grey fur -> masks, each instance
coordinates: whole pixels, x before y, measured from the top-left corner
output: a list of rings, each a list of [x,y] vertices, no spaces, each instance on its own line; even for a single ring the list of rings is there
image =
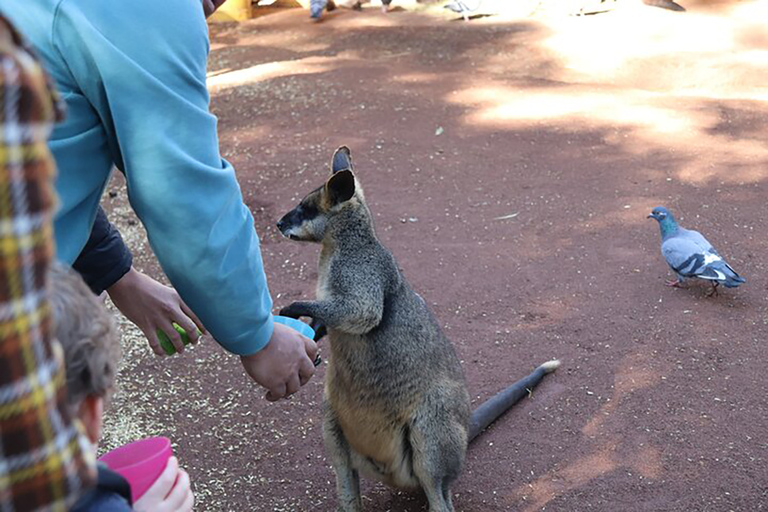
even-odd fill
[[[460,363],[453,348],[425,303],[411,288],[402,275],[393,256],[376,238],[371,214],[356,180],[352,196],[344,201],[337,198],[348,196],[349,176],[337,179],[342,172],[348,172],[353,178],[348,148],[339,148],[332,159],[332,175],[325,186],[312,192],[277,223],[281,231],[295,240],[322,242],[316,300],[294,302],[279,313],[291,317],[308,316],[327,327],[331,352],[326,377],[324,400],[324,438],[326,449],[336,474],[339,512],[358,512],[362,510],[359,482],[360,472],[399,488],[422,488],[428,498],[430,512],[453,512],[450,487],[461,472],[469,439],[470,401]]]

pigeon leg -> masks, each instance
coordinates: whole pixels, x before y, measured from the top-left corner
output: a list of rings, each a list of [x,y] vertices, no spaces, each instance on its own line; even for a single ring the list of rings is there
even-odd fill
[[[717,281],[712,281],[712,286],[711,290],[707,293],[706,297],[715,297],[719,296],[719,292],[718,288],[719,284]]]
[[[666,286],[680,288],[682,287],[682,280],[678,279],[676,280],[666,280],[665,283]]]

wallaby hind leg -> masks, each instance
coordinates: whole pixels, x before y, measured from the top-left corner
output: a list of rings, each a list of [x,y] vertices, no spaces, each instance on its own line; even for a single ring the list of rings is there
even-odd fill
[[[454,508],[452,502],[452,497],[450,489],[450,485],[445,481],[442,489],[443,493],[443,497],[447,505],[449,511],[454,512]]]
[[[429,512],[454,512],[454,508],[450,496],[450,491],[447,484],[433,479],[431,481],[428,477],[421,481],[422,487],[429,503]]]
[[[331,461],[336,477],[338,512],[362,512],[362,504],[360,492],[360,484],[358,471],[352,467],[350,447],[332,413],[326,405],[323,434],[326,451]]]
[[[438,416],[420,418],[413,422],[410,436],[413,453],[413,470],[421,485],[429,502],[429,512],[454,512],[450,492],[450,486],[459,475],[464,461],[467,440],[466,435],[466,429],[457,421]]]

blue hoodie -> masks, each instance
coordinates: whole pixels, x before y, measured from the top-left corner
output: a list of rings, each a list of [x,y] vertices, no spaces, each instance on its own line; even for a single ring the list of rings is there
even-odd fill
[[[54,225],[58,259],[70,264],[76,259],[88,239],[102,194],[114,165],[125,172],[130,203],[146,229],[151,246],[169,280],[215,338],[225,349],[240,355],[254,354],[268,343],[272,333],[271,301],[262,264],[258,238],[231,165],[220,157],[216,119],[209,111],[209,98],[205,83],[209,42],[201,0],[134,0],[130,2],[106,2],[102,0],[11,0],[0,9],[28,37],[54,79],[68,106],[67,119],[56,127],[49,144],[60,170],[56,185],[60,203]]]

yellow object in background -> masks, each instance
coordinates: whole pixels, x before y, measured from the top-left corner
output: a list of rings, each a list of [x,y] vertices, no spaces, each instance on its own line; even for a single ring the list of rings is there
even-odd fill
[[[224,4],[219,7],[213,15],[211,15],[208,21],[215,22],[222,22],[243,21],[251,18],[251,0],[227,0]]]

